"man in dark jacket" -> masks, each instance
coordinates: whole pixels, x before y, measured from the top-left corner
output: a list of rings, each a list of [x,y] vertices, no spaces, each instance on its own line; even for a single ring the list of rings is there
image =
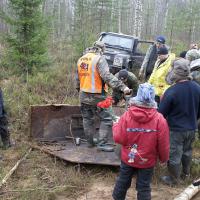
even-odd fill
[[[159,110],[167,120],[169,125],[170,131],[170,158],[168,164],[168,168],[170,175],[161,177],[161,179],[165,184],[172,185],[179,183],[180,177],[184,178],[190,175],[190,169],[192,158],[192,144],[195,139],[195,133],[197,129],[197,119],[200,118],[200,86],[196,82],[189,80],[191,79],[190,74],[189,61],[180,57],[179,59],[175,60],[170,71],[166,77],[166,81],[170,84],[175,84],[167,89],[160,103]],[[182,165],[182,175],[180,174],[181,170],[181,163]]]
[[[149,47],[149,49],[147,51],[141,67],[139,73],[139,78],[141,79],[148,80],[148,79],[150,76],[152,72],[156,61],[158,56],[157,57],[157,52],[158,48],[165,46],[165,38],[162,36],[158,36],[156,39],[155,43]]]
[[[115,142],[122,145],[121,152],[121,162],[119,178],[118,178],[113,192],[113,196],[114,200],[124,200],[128,189],[131,185],[131,181],[134,174],[137,174],[136,184],[137,196],[137,200],[151,200],[151,190],[150,186],[153,173],[153,169],[156,163],[158,158],[163,163],[168,161],[169,157],[169,131],[167,123],[163,116],[157,111],[157,104],[154,99],[155,99],[155,92],[153,86],[148,83],[140,84],[137,94],[137,96],[130,99],[130,107],[127,112],[122,115],[118,122],[113,125],[113,138]]]

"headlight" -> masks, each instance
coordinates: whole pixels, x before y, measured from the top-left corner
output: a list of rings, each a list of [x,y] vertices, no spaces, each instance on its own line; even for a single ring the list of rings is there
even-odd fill
[[[121,67],[123,63],[123,58],[121,57],[117,57],[117,55],[114,59],[113,64],[115,66],[120,66]]]

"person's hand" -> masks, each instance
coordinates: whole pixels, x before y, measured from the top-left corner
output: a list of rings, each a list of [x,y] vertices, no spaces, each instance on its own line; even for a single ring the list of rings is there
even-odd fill
[[[163,167],[167,166],[167,162],[160,162],[160,166]]]
[[[132,90],[127,87],[125,87],[125,89],[123,91],[124,94],[130,94]]]

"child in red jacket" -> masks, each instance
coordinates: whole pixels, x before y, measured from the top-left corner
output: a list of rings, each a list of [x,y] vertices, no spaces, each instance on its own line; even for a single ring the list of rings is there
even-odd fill
[[[152,85],[148,83],[144,83],[139,85],[137,96],[130,99],[130,107],[127,112],[122,115],[118,122],[113,125],[113,137],[115,142],[122,145],[121,150],[121,160],[120,173],[114,188],[113,195],[114,200],[124,200],[128,189],[131,185],[131,181],[134,174],[137,174],[136,184],[137,196],[137,200],[151,200],[151,190],[150,185],[153,173],[153,169],[156,164],[158,157],[161,163],[167,162],[169,158],[169,131],[167,123],[163,116],[157,112],[157,105],[155,101],[155,93],[154,89]]]

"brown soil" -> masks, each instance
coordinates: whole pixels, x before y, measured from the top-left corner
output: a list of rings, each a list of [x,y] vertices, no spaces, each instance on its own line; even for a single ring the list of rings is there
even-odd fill
[[[52,157],[39,151],[32,151],[25,161],[24,161],[10,178],[5,186],[0,191],[0,199],[5,200],[103,200],[101,199],[112,200],[112,192],[118,172],[118,170],[112,168],[97,166],[89,166],[73,164],[62,161]],[[7,151],[0,152],[4,156],[4,160],[0,162],[0,176],[1,180],[28,149],[28,146],[21,144]],[[152,187],[152,200],[171,200],[182,191],[186,186],[184,186],[173,188],[162,185],[154,176]],[[132,188],[129,189],[127,196],[127,200],[131,200],[136,199],[135,184],[135,179],[133,179]],[[200,199],[200,193],[199,195],[192,200],[196,200]]]

